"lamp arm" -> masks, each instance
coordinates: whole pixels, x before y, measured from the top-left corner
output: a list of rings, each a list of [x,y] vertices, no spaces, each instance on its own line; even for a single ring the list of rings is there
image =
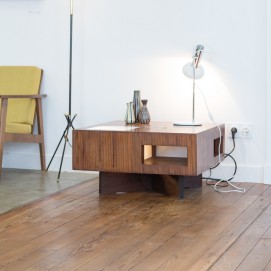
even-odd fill
[[[192,58],[192,62],[186,64],[183,68],[183,72],[188,78],[196,80],[196,79],[200,79],[204,74],[204,70],[203,69],[199,64],[204,50],[204,46],[199,44],[200,45],[197,45]]]
[[[193,64],[195,68],[198,68],[200,60],[201,60],[202,55],[204,48],[204,46],[199,44],[199,45],[196,46],[195,52],[193,58]]]

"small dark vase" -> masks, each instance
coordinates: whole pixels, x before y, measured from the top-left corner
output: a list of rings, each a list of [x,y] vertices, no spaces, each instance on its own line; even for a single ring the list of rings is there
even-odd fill
[[[143,106],[142,106],[140,111],[139,114],[139,122],[143,124],[149,124],[151,119],[150,116],[150,114],[148,110],[147,105],[148,100],[142,100],[142,102]]]
[[[134,90],[133,102],[134,112],[135,118],[135,122],[137,123],[141,122],[139,120],[139,113],[141,109],[142,105],[141,106],[140,90]]]

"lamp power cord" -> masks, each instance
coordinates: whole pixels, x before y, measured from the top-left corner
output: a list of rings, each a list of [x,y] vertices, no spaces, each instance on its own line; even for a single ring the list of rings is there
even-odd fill
[[[237,129],[236,128],[231,130],[232,136],[233,146],[232,150],[228,153],[224,153],[224,159],[228,157],[231,158],[234,163],[234,172],[230,178],[225,178],[225,176],[223,168],[221,166],[220,168],[222,175],[223,178],[219,179],[211,178],[212,170],[222,164],[221,157],[221,151],[222,135],[220,126],[216,123],[210,111],[204,94],[200,87],[195,83],[195,85],[200,92],[202,96],[210,119],[217,127],[219,131],[219,140],[218,151],[219,163],[213,167],[209,169],[210,173],[209,177],[207,179],[207,185],[209,180],[211,180],[215,181],[214,188],[215,191],[222,193],[232,193],[230,192],[244,193],[246,192],[244,188],[239,187],[235,185],[231,182],[234,178],[236,174],[237,170],[237,165],[236,161],[233,157],[232,154],[235,149],[235,134],[237,133]],[[226,187],[224,186],[229,186],[233,188],[231,189],[221,189],[221,187]]]
[[[236,128],[232,128],[231,131],[232,135],[232,139],[233,145],[232,149],[229,153],[225,153],[224,155],[224,159],[229,158],[227,157],[231,158],[234,164],[234,171],[232,177],[228,178],[227,181],[231,181],[234,177],[236,175],[237,169],[237,163],[233,156],[231,155],[235,149],[235,134],[237,133],[237,129]],[[213,169],[217,168],[220,164],[221,163],[217,163],[215,166],[209,169],[210,173],[209,177],[206,178],[206,184],[209,185],[214,185],[214,183],[213,182],[209,182],[210,180],[213,181],[217,182],[221,180],[217,178],[213,178],[211,177],[212,171]],[[228,185],[223,179],[223,182],[224,184],[221,183],[219,186],[228,186]]]

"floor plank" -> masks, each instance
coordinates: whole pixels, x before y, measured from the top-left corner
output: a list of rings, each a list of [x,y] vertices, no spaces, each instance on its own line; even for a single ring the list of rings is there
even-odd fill
[[[185,199],[170,198],[156,193],[130,193],[118,195],[102,196],[98,195],[98,180],[92,180],[55,194],[42,200],[0,216],[0,270],[6,271],[23,270],[33,271],[44,270],[67,270],[71,271],[96,270],[136,270],[140,271],[167,270],[189,271],[212,270],[249,270],[257,264],[257,271],[266,270],[271,266],[270,250],[271,246],[271,186],[260,184],[245,183],[237,184],[246,188],[246,194],[234,193],[219,193],[214,191],[212,186],[203,184],[203,189],[187,189],[185,193]]]
[[[249,271],[260,270],[264,270],[267,264],[270,262],[271,258],[271,252],[270,254],[271,248],[271,239],[261,239],[256,245],[246,258],[240,265],[236,270],[237,271]]]
[[[265,210],[261,213],[247,229],[236,241],[231,247],[229,247],[211,269],[212,270],[221,270],[225,271],[236,270],[236,269],[254,248],[270,227],[271,223],[271,205],[269,204]]]
[[[13,209],[18,207],[24,205],[52,194],[60,191],[67,188],[78,184],[90,179],[97,177],[97,174],[82,173],[74,172],[62,172],[61,177],[59,183],[57,180],[58,172],[54,171],[49,171],[43,172],[39,170],[13,169],[8,169],[4,168],[1,175],[0,186],[0,213],[2,214]]]
[[[255,199],[254,197],[247,200],[243,198],[236,208],[232,210],[230,208],[223,210],[223,214],[215,208],[209,208],[204,214],[202,218],[198,217],[197,223],[191,226],[187,229],[183,231],[172,240],[160,248],[158,252],[159,257],[154,261],[157,266],[156,270],[207,270],[211,264],[215,259],[208,257],[206,258],[201,256],[207,253],[211,256],[218,248],[223,251],[235,240],[239,233],[243,231],[251,220],[252,213],[256,211],[262,203],[259,204],[248,213],[247,215],[245,211]],[[178,247],[177,243],[182,243],[182,239],[188,235],[195,237],[185,246],[176,250],[171,248]],[[151,265],[148,258],[147,262],[143,261],[136,266],[137,267],[131,270],[150,270],[146,268]],[[151,257],[155,257],[158,251],[155,251]],[[238,219],[238,218],[241,213],[245,214]],[[203,259],[204,265],[202,268],[202,260]],[[197,263],[198,260],[200,264]]]

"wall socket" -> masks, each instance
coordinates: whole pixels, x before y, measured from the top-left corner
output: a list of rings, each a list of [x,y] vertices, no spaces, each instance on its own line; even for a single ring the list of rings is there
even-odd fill
[[[236,129],[237,127],[237,133],[235,134],[235,138],[245,139],[249,139],[253,138],[253,124],[249,123],[230,123],[226,125],[226,129],[227,137],[232,137],[231,129],[235,127]]]

